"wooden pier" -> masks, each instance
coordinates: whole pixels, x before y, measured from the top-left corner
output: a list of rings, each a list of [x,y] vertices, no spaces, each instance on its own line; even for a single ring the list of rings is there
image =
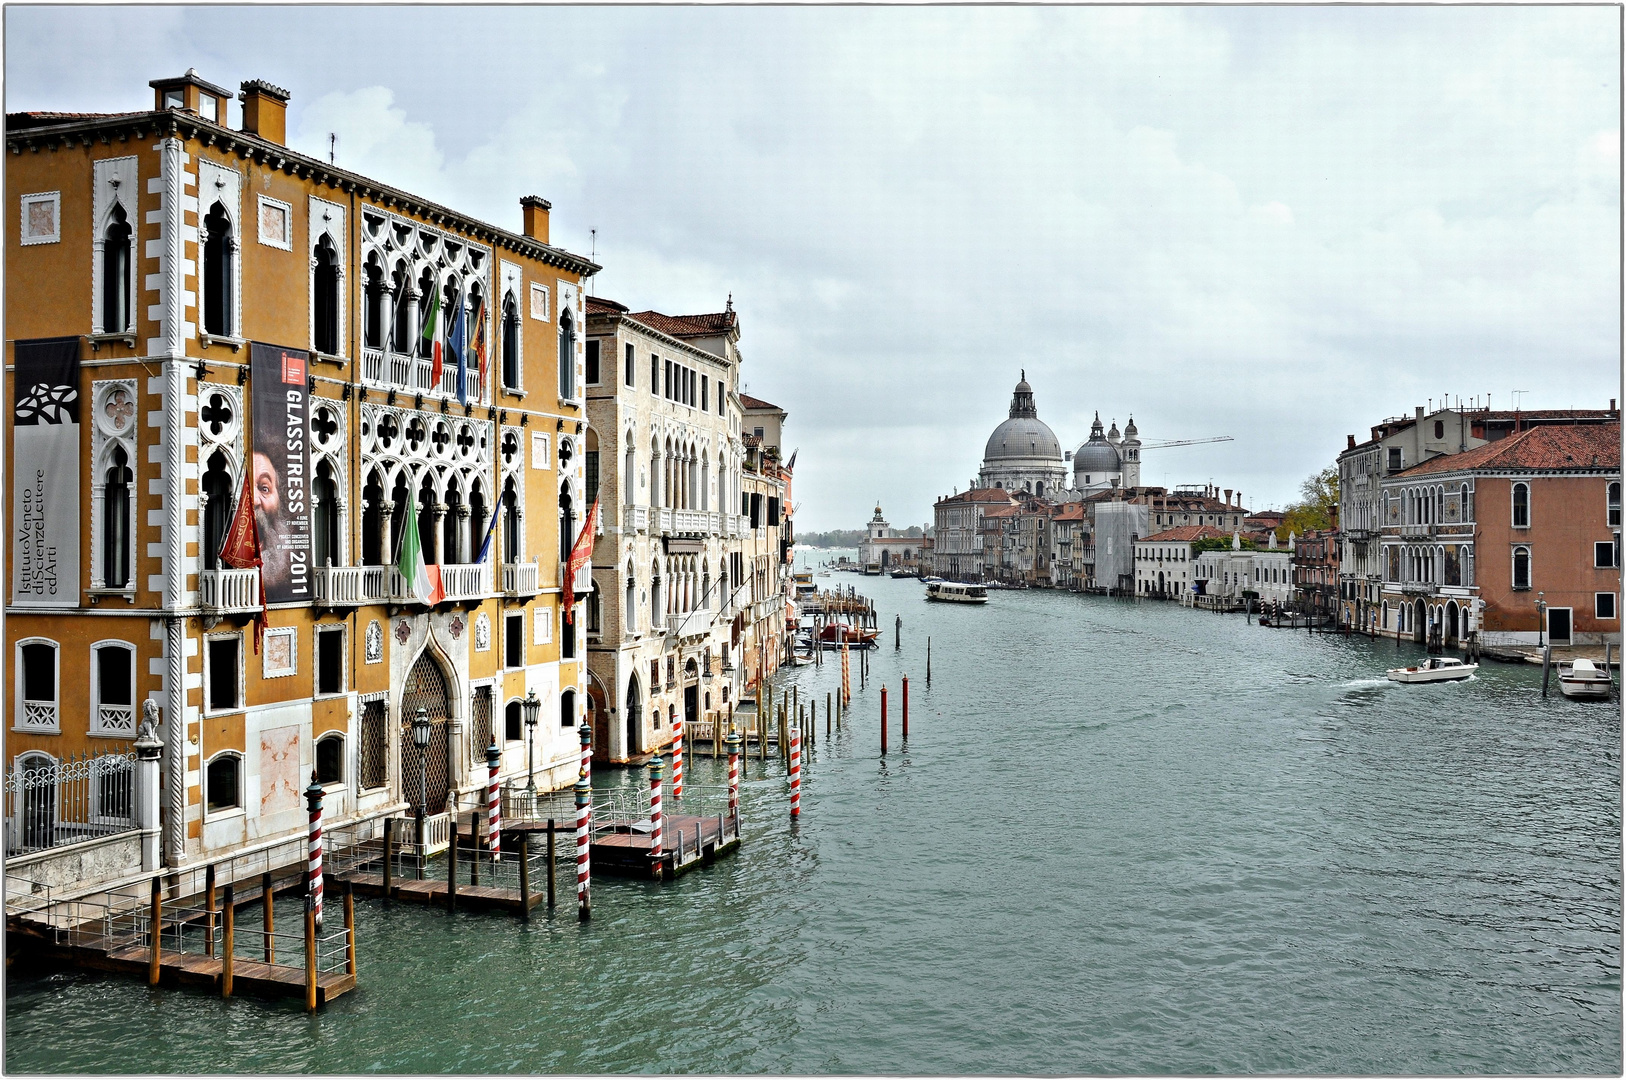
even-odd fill
[[[663,818],[663,852],[657,861],[652,854],[652,839],[647,823],[640,823],[593,835],[590,846],[590,858],[595,873],[670,881],[696,867],[711,864],[717,858],[737,850],[740,845],[737,818],[731,820],[727,815],[706,817],[671,813]]]

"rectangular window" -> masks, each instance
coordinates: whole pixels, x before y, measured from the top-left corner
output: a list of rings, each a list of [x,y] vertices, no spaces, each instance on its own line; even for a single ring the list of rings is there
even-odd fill
[[[1401,470],[1402,464],[1402,449],[1398,447],[1393,447],[1388,449],[1388,472],[1397,472]]]
[[[585,451],[585,502],[590,506],[597,497],[599,485],[599,452],[595,450]]]
[[[662,361],[658,355],[651,354],[651,372],[650,387],[652,395],[659,395],[661,391]]]
[[[600,381],[600,341],[590,340],[586,342],[585,377],[586,383],[590,385],[597,385]]]
[[[210,710],[217,711],[241,708],[241,694],[240,637],[236,635],[209,638],[206,654],[208,706]]]
[[[97,647],[94,651],[94,684],[95,700],[91,718],[91,734],[134,736],[136,729],[134,711],[133,650],[125,646],[110,644]]]
[[[664,360],[663,365],[664,380],[663,383],[663,396],[669,400],[674,399],[673,372],[673,365],[670,360]]]
[[[776,497],[768,497],[768,526],[779,526],[779,499]]]
[[[749,511],[751,529],[759,529],[762,524],[762,496],[758,493],[751,493],[749,497]]]
[[[339,694],[345,691],[344,662],[345,629],[342,625],[329,628],[319,626],[316,631],[316,671],[317,693],[321,695]]]
[[[633,344],[629,343],[625,345],[625,371],[624,376],[626,389],[633,389],[635,385],[635,349]]]
[[[505,616],[505,666],[509,668],[524,667],[525,657],[524,632],[524,617],[523,612]]]
[[[1615,542],[1594,542],[1594,568],[1611,568],[1618,567],[1617,547]]]
[[[1616,594],[1611,592],[1595,593],[1595,606],[1596,618],[1600,620],[1612,620],[1617,618]]]
[[[699,407],[703,411],[709,410],[708,397],[708,377],[703,374],[700,377],[700,403]]]

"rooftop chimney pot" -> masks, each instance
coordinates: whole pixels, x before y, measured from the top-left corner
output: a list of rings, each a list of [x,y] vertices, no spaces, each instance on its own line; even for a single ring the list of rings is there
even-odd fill
[[[241,83],[240,98],[243,110],[243,131],[278,145],[286,145],[286,108],[290,95],[288,91],[263,80],[254,79]]]
[[[537,196],[529,195],[521,198],[523,221],[523,234],[544,244],[549,244],[549,213],[551,209],[551,203]]]
[[[1347,448],[1353,450],[1356,445],[1356,440],[1354,434],[1350,434],[1346,437],[1348,441]]]

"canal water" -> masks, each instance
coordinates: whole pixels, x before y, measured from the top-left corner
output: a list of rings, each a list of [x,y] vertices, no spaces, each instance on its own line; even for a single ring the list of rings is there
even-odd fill
[[[1540,699],[1540,668],[1490,663],[1469,683],[1406,687],[1384,681],[1384,669],[1417,656],[1412,646],[1258,628],[1235,616],[1042,591],[994,592],[985,608],[925,604],[919,582],[837,575],[819,580],[874,596],[884,634],[845,730],[824,738],[823,698],[839,684],[839,663],[791,676],[820,707],[820,742],[809,753],[799,825],[790,824],[784,770],[752,759],[746,768],[742,851],[670,885],[597,881],[592,923],[580,925],[570,904],[525,926],[510,918],[358,902],[361,988],[311,1018],[293,1004],[218,999],[87,974],[9,975],[5,1064],[10,1071],[168,1072],[1287,1073],[1617,1073],[1621,1072],[1621,732],[1616,706]],[[879,757],[878,688],[892,692],[892,752]],[[897,692],[901,674],[911,675],[911,739],[900,741]],[[722,783],[723,763],[689,757],[689,783]],[[606,771],[599,787],[635,782],[628,771]],[[902,614],[902,649],[893,649],[893,617]]]

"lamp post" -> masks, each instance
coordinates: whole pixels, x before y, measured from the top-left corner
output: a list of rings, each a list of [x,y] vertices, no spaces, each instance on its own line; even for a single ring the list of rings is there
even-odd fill
[[[426,707],[420,706],[412,722],[412,738],[414,746],[418,749],[420,761],[420,782],[419,801],[416,809],[415,838],[418,849],[418,871],[421,878],[423,871],[423,855],[425,840],[425,816],[427,789],[426,772],[426,761],[427,751],[431,738],[431,724],[428,718]]]
[[[534,799],[536,791],[534,780],[534,734],[539,718],[541,703],[532,687],[523,703],[524,718],[527,734],[527,754],[528,774],[527,793]]]
[[[1544,591],[1538,591],[1538,595],[1536,601],[1536,606],[1538,614],[1538,648],[1544,648],[1544,629],[1545,623],[1544,614],[1546,606],[1544,600]]]

